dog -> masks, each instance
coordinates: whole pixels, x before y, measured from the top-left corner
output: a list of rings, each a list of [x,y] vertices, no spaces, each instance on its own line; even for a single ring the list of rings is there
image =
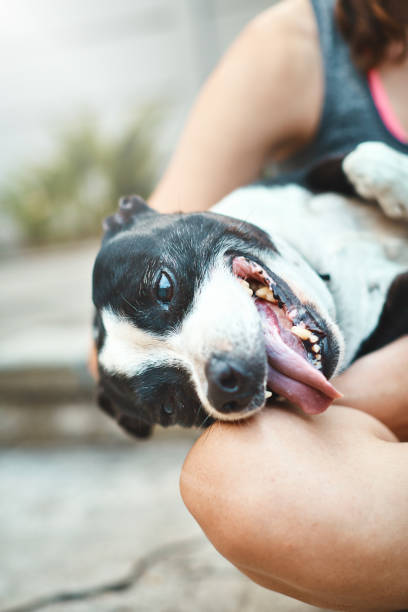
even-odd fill
[[[206,213],[159,215],[137,196],[121,198],[118,212],[104,222],[104,238],[93,269],[94,328],[99,370],[98,402],[132,436],[149,437],[154,425],[206,426],[216,420],[242,420],[263,409],[271,396],[280,396],[309,414],[320,414],[340,395],[329,380],[358,357],[375,350],[408,332],[408,157],[380,143],[364,143],[343,158],[328,160],[308,172],[308,185],[255,185],[237,189]]]

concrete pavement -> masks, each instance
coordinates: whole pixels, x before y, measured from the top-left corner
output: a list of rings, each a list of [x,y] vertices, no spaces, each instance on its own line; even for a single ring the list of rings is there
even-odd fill
[[[183,505],[178,492],[178,478],[182,461],[193,440],[192,433],[173,431],[159,434],[149,441],[92,447],[18,447],[0,452],[0,612],[28,612],[44,609],[55,612],[306,612],[316,609],[257,587],[229,564],[211,547]]]
[[[0,285],[2,289],[2,298],[0,302],[0,389],[3,400],[19,403],[26,401],[31,404],[49,399],[54,402],[63,402],[90,393],[91,385],[85,366],[90,339],[92,311],[91,298],[91,273],[93,260],[99,246],[95,242],[71,246],[19,252],[8,258],[3,258],[0,265]]]

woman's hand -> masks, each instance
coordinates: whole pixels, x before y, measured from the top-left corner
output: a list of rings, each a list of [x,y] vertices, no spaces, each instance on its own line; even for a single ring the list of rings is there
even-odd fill
[[[257,583],[314,605],[335,610],[374,611],[408,608],[408,445],[398,444],[390,431],[378,421],[361,411],[334,405],[327,412],[312,418],[275,407],[264,410],[253,418],[238,424],[215,424],[199,438],[187,457],[181,476],[181,492],[185,503],[219,552]]]

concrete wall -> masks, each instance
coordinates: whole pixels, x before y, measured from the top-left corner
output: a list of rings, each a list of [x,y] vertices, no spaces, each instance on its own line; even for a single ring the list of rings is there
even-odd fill
[[[12,170],[17,168],[27,160],[37,160],[51,154],[54,136],[65,122],[85,110],[100,116],[105,126],[110,129],[126,118],[140,104],[153,99],[163,101],[168,109],[162,143],[164,150],[171,149],[187,110],[200,84],[221,53],[251,17],[273,4],[273,0],[145,0],[38,0],[14,0],[0,4],[0,80],[2,87],[0,102],[0,132],[2,136],[0,151],[0,182]]]

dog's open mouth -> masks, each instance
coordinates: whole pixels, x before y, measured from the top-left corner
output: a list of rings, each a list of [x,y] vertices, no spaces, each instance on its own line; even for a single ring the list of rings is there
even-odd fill
[[[324,358],[322,347],[325,333],[316,327],[315,322],[300,313],[299,308],[292,304],[285,298],[276,281],[257,263],[241,256],[236,256],[232,261],[233,273],[253,298],[262,322],[268,363],[267,386],[269,391],[277,393],[300,407],[308,414],[317,414],[323,411],[337,398],[342,397],[322,373],[322,362]]]

